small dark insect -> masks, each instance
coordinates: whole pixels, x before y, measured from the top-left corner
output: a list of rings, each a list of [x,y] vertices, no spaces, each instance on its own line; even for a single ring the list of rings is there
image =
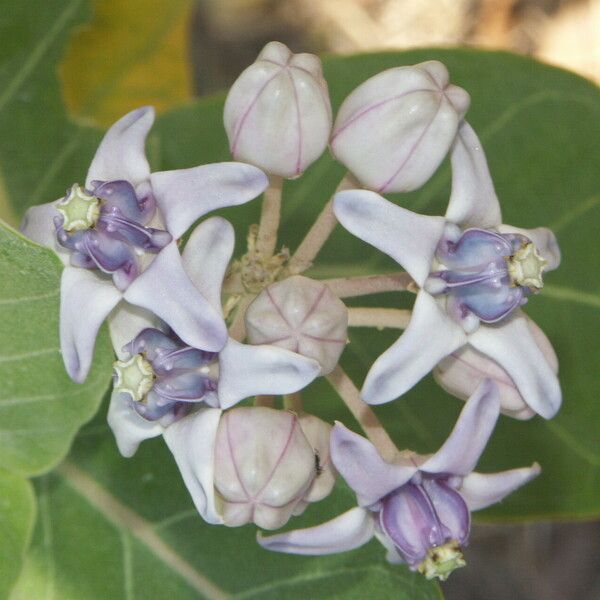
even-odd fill
[[[315,455],[315,465],[316,475],[317,477],[322,474],[323,471],[323,467],[321,466],[319,453],[317,449],[314,449]]]

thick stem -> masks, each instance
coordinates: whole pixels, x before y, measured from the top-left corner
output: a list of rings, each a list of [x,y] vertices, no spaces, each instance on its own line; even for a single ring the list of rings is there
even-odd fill
[[[379,420],[370,407],[361,399],[359,391],[344,370],[338,365],[330,374],[326,376],[328,380],[340,396],[360,425],[367,436],[385,460],[392,462],[398,457],[399,451]]]
[[[275,401],[275,397],[270,395],[260,395],[255,397],[254,406],[261,407],[266,407],[273,408]]]
[[[372,327],[380,329],[388,328],[399,329],[406,329],[410,320],[412,312],[409,310],[386,308],[373,308],[351,307],[348,310],[348,323],[349,327]]]
[[[337,224],[337,220],[333,212],[333,197],[326,204],[292,257],[289,262],[288,269],[292,275],[301,273],[309,268],[334,229]],[[350,174],[347,174],[338,185],[334,194],[345,189],[352,189],[360,186]]]
[[[229,336],[235,340],[242,342],[246,336],[245,316],[247,308],[254,299],[255,295],[247,294],[241,298],[238,304],[236,313],[232,323],[229,328]]]
[[[264,193],[257,240],[257,251],[262,255],[267,258],[273,255],[277,241],[277,235],[280,219],[282,189],[283,181],[282,177],[272,175],[270,178],[270,184]]]
[[[393,273],[368,276],[350,277],[320,280],[326,284],[331,290],[336,295],[340,298],[353,297],[392,291],[404,291],[408,290],[409,286],[414,283],[409,274],[405,272]]]
[[[300,391],[295,393],[286,395],[283,398],[283,404],[285,408],[299,414],[303,413],[303,408],[302,397]]]

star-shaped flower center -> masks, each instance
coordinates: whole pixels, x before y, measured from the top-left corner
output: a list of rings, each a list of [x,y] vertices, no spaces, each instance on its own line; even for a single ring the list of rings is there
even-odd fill
[[[116,391],[126,393],[130,395],[133,401],[138,402],[143,402],[147,394],[154,385],[155,375],[152,365],[144,358],[142,354],[136,354],[126,361],[116,361],[113,366],[116,377],[114,386]]]
[[[96,224],[100,213],[100,199],[87,193],[79,184],[73,184],[66,196],[56,204],[56,207],[63,217],[64,221],[62,226],[64,230],[69,232],[89,229]]]
[[[532,242],[525,244],[511,256],[506,258],[509,276],[513,287],[518,286],[526,287],[533,291],[539,291],[543,286],[542,274],[548,262],[540,255]]]
[[[442,581],[447,580],[450,574],[456,569],[465,566],[466,562],[463,557],[458,541],[452,540],[445,544],[437,547],[430,548],[427,553],[427,557],[418,565],[418,571],[425,576],[428,580],[436,578]]]

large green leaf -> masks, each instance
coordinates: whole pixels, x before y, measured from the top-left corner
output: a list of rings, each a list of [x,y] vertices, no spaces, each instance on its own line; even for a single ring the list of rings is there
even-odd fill
[[[54,253],[31,242],[15,231],[0,223],[0,337],[3,345],[0,354],[0,467],[26,475],[34,475],[47,470],[57,464],[67,452],[74,435],[82,424],[94,415],[110,380],[111,347],[106,334],[99,336],[94,367],[85,383],[80,385],[71,381],[65,371],[61,355],[58,334],[59,289],[62,266]]]
[[[32,532],[35,516],[35,497],[30,483],[22,478],[4,471],[0,471],[0,598],[6,598],[11,587],[19,574],[26,549]]]

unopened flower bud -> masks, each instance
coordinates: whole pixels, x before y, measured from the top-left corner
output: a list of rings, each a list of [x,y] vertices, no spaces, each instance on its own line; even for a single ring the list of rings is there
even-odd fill
[[[509,416],[523,420],[533,417],[536,413],[526,402],[511,378],[497,362],[479,352],[469,345],[454,352],[439,363],[433,372],[436,382],[449,393],[461,399],[466,400],[486,377],[496,382],[500,394],[501,412]],[[554,372],[558,373],[558,360],[550,342],[544,333],[531,319],[527,319],[528,326],[532,336]]]
[[[318,361],[321,366],[322,374],[328,374],[334,369],[345,346],[347,339],[348,314],[344,303],[332,293],[325,284],[302,276],[294,276],[270,285],[261,292],[249,307],[246,313],[246,323],[248,338],[252,344],[270,344],[282,347]]]
[[[269,42],[262,51],[255,62],[244,71],[233,85],[226,100],[224,112],[224,123],[233,157],[260,167],[268,173],[288,178],[297,177],[323,153],[328,141],[332,124],[332,116],[327,84],[323,77],[320,60],[312,54],[294,54],[284,45],[278,42]]]
[[[224,414],[220,421],[215,444],[214,481],[217,506],[225,524],[229,526],[238,526],[252,522],[265,529],[275,529],[284,525],[292,515],[298,503],[302,501],[316,476],[314,451],[304,434],[296,415],[288,411],[280,411],[264,407],[245,407],[231,410]]]
[[[456,135],[459,122],[469,107],[470,97],[466,91],[449,83],[449,75],[445,66],[437,61],[429,61],[413,66],[399,67],[386,70],[365,81],[348,96],[340,107],[334,126],[331,142],[333,154],[368,188],[381,192],[407,192],[418,188],[426,182],[436,170],[448,151]]]

